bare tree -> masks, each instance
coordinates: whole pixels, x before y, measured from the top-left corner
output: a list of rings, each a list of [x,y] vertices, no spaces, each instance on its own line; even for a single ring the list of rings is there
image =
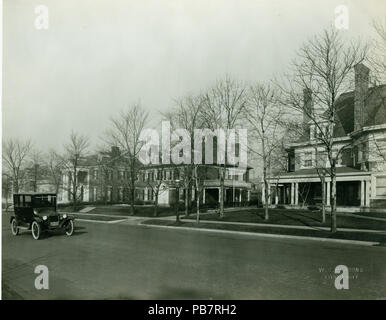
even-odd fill
[[[12,194],[12,179],[11,175],[6,172],[3,171],[2,174],[2,196],[5,201],[5,211],[7,211],[9,206],[9,205],[8,201]]]
[[[337,100],[340,95],[348,90],[352,84],[351,77],[354,66],[364,61],[367,53],[367,47],[359,42],[346,42],[335,28],[325,29],[320,35],[312,38],[300,48],[297,58],[292,65],[293,69],[291,74],[287,76],[286,84],[280,86],[285,96],[285,104],[305,114],[317,132],[314,142],[322,144],[326,152],[329,163],[329,175],[331,179],[331,232],[336,232],[336,166],[341,153],[347,146],[337,147],[334,143],[334,128],[337,118]],[[307,90],[314,105],[303,103],[303,90]]]
[[[140,140],[140,136],[141,132],[145,127],[148,117],[148,113],[143,108],[139,103],[131,105],[127,110],[121,111],[117,117],[111,119],[111,127],[106,133],[104,140],[110,145],[117,146],[122,150],[122,162],[124,160],[129,174],[127,181],[130,196],[131,208],[131,213],[135,214],[135,208],[134,204],[135,200],[135,184],[139,170],[142,166],[138,160],[138,156],[144,144],[144,142]]]
[[[32,187],[34,193],[38,191],[38,187],[39,181],[40,181],[46,176],[47,170],[46,164],[41,150],[35,149],[31,151],[30,157],[29,166],[28,168],[29,178],[32,183]]]
[[[52,150],[48,151],[46,164],[47,168],[47,177],[50,182],[50,184],[54,186],[55,194],[59,194],[60,191],[63,183],[63,170],[65,166],[62,157],[58,155],[56,151]]]
[[[28,162],[28,157],[32,146],[30,140],[24,141],[12,138],[5,141],[3,148],[2,157],[4,164],[3,168],[5,168],[10,176],[12,180],[13,184],[13,189],[14,193],[18,193],[22,187],[24,183],[25,175],[25,169]]]
[[[183,185],[185,192],[185,216],[189,215],[190,211],[192,194],[191,195],[192,186],[195,185],[196,197],[201,195],[197,189],[197,175],[195,174],[198,164],[194,164],[194,152],[193,148],[194,142],[194,130],[199,129],[203,127],[203,120],[201,116],[202,109],[204,105],[204,97],[201,95],[189,95],[187,96],[176,100],[176,107],[170,111],[163,114],[166,119],[170,121],[173,128],[185,129],[188,133],[189,137],[190,151],[190,163],[184,164],[181,168],[181,176],[183,179]],[[197,203],[199,211],[199,208],[200,199],[198,197]]]
[[[258,83],[248,89],[248,99],[247,106],[244,110],[245,118],[250,126],[250,133],[255,143],[250,144],[248,149],[254,153],[258,160],[262,161],[263,168],[263,172],[265,220],[269,220],[270,188],[268,178],[272,162],[276,152],[279,152],[284,134],[284,127],[282,125],[284,114],[284,107],[279,103],[277,91],[273,86]]]
[[[373,67],[374,81],[376,83],[384,83],[386,80],[386,20],[384,21],[374,21],[373,26],[375,30],[378,37],[374,40],[374,44],[372,48],[370,58],[369,56],[370,63]]]
[[[227,76],[223,79],[218,81],[205,95],[204,106],[201,110],[201,116],[206,128],[210,128],[212,130],[224,130],[225,134],[225,138],[224,163],[220,165],[220,192],[219,196],[220,208],[220,218],[223,218],[224,214],[224,201],[225,189],[224,184],[225,180],[226,168],[228,162],[226,149],[228,151],[229,138],[229,134],[228,130],[235,128],[240,120],[246,104],[246,87],[240,82],[234,80]],[[219,144],[217,144],[217,148],[219,148]]]
[[[148,174],[148,176],[145,182],[146,182],[146,187],[150,189],[151,190],[154,197],[154,217],[157,217],[158,215],[159,196],[162,191],[163,183],[162,175],[162,171],[158,169],[156,171],[153,170],[151,174],[152,176],[151,178]]]
[[[79,190],[80,186],[79,179],[79,170],[82,164],[82,160],[87,154],[87,150],[89,146],[89,138],[73,131],[70,135],[70,141],[64,145],[64,153],[61,157],[65,168],[65,170],[68,175],[70,188],[68,190],[75,211],[77,203],[81,196]]]

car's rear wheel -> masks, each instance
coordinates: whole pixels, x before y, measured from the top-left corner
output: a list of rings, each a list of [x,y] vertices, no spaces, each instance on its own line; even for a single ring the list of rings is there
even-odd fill
[[[41,228],[40,224],[36,221],[33,221],[32,225],[31,226],[32,235],[35,240],[39,240],[41,237]]]
[[[11,231],[14,236],[18,235],[19,233],[19,229],[17,225],[16,219],[13,219],[11,223]]]
[[[69,220],[65,225],[65,232],[67,236],[71,236],[73,234],[74,230],[74,224],[73,220]]]

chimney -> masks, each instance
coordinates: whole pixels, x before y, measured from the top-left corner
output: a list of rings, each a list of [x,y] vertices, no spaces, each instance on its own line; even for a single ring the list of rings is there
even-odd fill
[[[366,98],[367,98],[369,81],[369,69],[364,64],[360,63],[355,65],[354,69],[355,73],[355,80],[354,103],[354,131],[360,130],[365,122],[364,115],[364,110]]]
[[[309,116],[312,112],[313,105],[312,96],[312,90],[308,88],[305,88],[303,91],[303,127],[305,132],[308,132],[308,122],[311,120]]]

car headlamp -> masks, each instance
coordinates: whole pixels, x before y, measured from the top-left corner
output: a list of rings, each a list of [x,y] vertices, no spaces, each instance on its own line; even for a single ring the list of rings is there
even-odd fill
[[[65,214],[63,214],[62,218],[65,219],[67,218],[67,215]]]
[[[47,216],[43,216],[43,220],[47,220],[48,217]]]
[[[34,208],[33,212],[36,216],[38,213],[39,212],[35,209]]]

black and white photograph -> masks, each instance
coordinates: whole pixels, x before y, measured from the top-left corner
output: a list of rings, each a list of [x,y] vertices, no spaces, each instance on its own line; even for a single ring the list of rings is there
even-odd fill
[[[2,0],[1,156],[1,300],[136,300],[155,301],[141,311],[147,319],[235,316],[243,314],[236,301],[248,300],[386,300],[386,1],[380,0],[34,0]],[[176,301],[196,301],[183,308],[172,302]]]

